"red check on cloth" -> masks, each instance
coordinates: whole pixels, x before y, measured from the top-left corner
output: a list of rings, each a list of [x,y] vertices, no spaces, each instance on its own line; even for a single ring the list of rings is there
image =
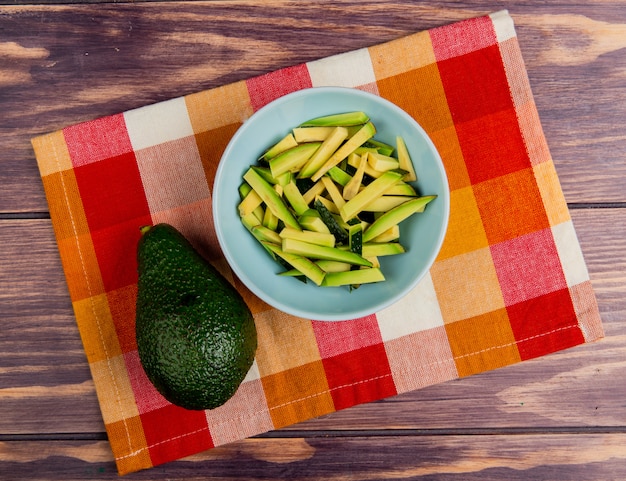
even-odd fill
[[[342,409],[527,360],[604,337],[595,295],[541,126],[510,15],[503,11],[399,38],[389,42],[287,68],[257,77],[69,127],[32,139],[78,325],[95,384],[108,437],[120,474],[136,471]],[[341,86],[365,90],[390,100],[414,117],[432,138],[445,164],[451,191],[450,221],[444,245],[429,273],[408,296],[373,316],[341,322],[326,322],[292,317],[274,309],[250,293],[231,273],[220,251],[213,228],[211,193],[219,158],[233,134],[252,113],[283,94],[315,86]],[[135,253],[141,225],[163,222],[174,225],[236,285],[255,315],[259,345],[255,363],[234,397],[221,407],[207,411],[188,411],[168,403],[147,380],[138,359],[134,328],[137,270]]]

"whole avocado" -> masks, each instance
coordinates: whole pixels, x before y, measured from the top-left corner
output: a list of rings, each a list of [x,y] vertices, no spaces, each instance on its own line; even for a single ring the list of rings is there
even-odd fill
[[[140,360],[146,374],[157,390],[171,403],[192,410],[212,409],[223,404],[234,395],[253,363],[257,346],[257,333],[252,314],[242,297],[224,277],[198,253],[184,236],[170,224],[141,227],[142,235],[137,247],[138,273],[138,285],[136,311],[136,338]]]

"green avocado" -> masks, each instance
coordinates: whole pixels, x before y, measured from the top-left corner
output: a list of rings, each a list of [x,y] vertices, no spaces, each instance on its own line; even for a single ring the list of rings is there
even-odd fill
[[[242,297],[224,277],[196,251],[186,238],[170,224],[141,227],[142,234],[137,248],[138,270],[138,285],[136,311],[136,338],[140,361],[148,378],[159,392],[171,403],[192,410],[213,409],[223,404],[234,395],[253,363],[257,346],[257,332],[252,314]]]

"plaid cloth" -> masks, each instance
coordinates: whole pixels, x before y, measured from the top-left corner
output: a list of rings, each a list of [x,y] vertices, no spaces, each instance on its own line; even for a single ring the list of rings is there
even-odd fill
[[[220,445],[360,404],[541,356],[603,337],[602,325],[585,264],[538,117],[512,21],[506,10],[400,38],[394,41],[287,68],[258,77],[76,125],[32,139],[68,285],[110,442],[120,474],[147,468]],[[220,252],[212,225],[211,188],[220,156],[233,133],[254,111],[284,94],[306,87],[331,85],[357,88],[378,94],[403,108],[427,130],[443,158],[452,192],[450,222],[444,245],[428,276],[404,299],[373,316],[342,322],[325,322],[289,317],[257,299],[231,274]],[[234,282],[254,313],[260,343],[255,363],[235,396],[222,407],[208,411],[188,411],[169,404],[151,386],[140,365],[135,344],[134,325],[137,274],[135,255],[140,225],[161,222],[172,223]]]

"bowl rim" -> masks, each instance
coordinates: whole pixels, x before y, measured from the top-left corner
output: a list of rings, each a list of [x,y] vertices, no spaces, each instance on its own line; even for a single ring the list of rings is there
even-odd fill
[[[347,87],[322,86],[304,88],[278,97],[257,110],[241,124],[229,141],[220,158],[213,182],[212,194],[212,205],[214,229],[222,252],[233,274],[254,294],[271,306],[289,315],[319,321],[344,321],[364,317],[375,313],[394,304],[406,296],[423,278],[429,271],[441,249],[448,228],[450,212],[450,189],[446,170],[438,150],[430,137],[419,123],[405,111],[391,101],[379,95],[363,90]],[[221,200],[219,193],[221,186],[219,181],[227,167],[225,160],[256,118],[264,115],[266,111],[277,108],[300,97],[313,94],[338,94],[358,95],[372,98],[374,102],[380,102],[413,125],[422,135],[423,140],[428,144],[429,150],[433,153],[446,195],[444,197],[445,205],[441,227],[434,246],[423,267],[407,286],[376,304],[362,309],[352,309],[349,313],[333,314],[321,313],[295,307],[274,298],[259,288],[241,268],[229,250],[227,240],[223,231],[220,227],[219,207]],[[236,211],[233,205],[233,216]]]

